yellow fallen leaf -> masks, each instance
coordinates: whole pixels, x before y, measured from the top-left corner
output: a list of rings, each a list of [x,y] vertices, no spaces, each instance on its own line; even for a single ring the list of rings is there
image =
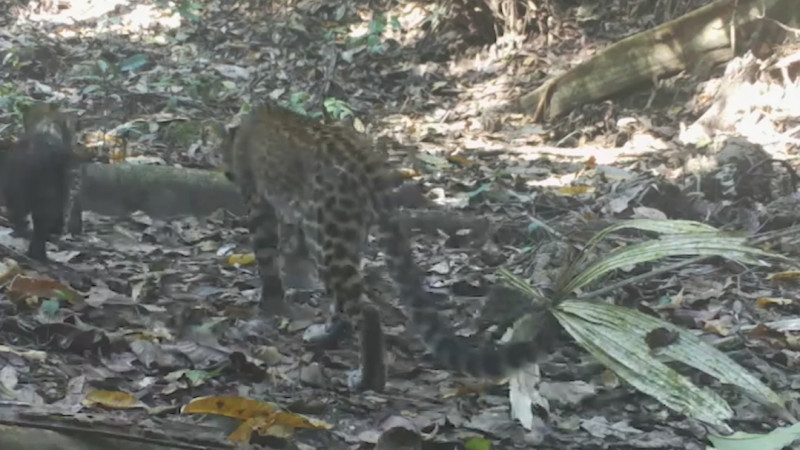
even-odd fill
[[[400,178],[404,180],[408,180],[421,175],[421,173],[417,170],[414,168],[404,167],[397,170],[400,176]]]
[[[221,415],[242,420],[242,424],[232,433],[228,437],[231,442],[244,443],[249,442],[253,431],[257,431],[261,435],[265,435],[285,438],[292,437],[296,428],[321,429],[329,429],[333,427],[328,423],[301,415],[277,410],[273,405],[259,401],[241,397],[204,397],[193,400],[180,411],[185,414],[210,414]]]
[[[247,253],[245,254],[233,254],[228,257],[227,264],[231,266],[235,266],[237,265],[242,266],[254,264],[256,260],[254,253]]]
[[[203,397],[195,399],[190,402],[182,408],[181,412],[185,414],[214,414],[244,420],[259,416],[269,416],[275,413],[276,409],[273,405],[263,402],[243,397],[223,397]]]
[[[250,442],[252,434],[255,424],[254,425],[255,418],[250,419],[246,420],[235,430],[227,438],[232,442],[246,444]]]
[[[287,439],[294,434],[294,428],[290,426],[278,424],[275,415],[274,416],[255,418],[249,422],[253,431],[258,431],[260,435],[267,436],[272,436]]]
[[[795,302],[791,299],[783,298],[761,297],[756,300],[757,307],[762,308],[766,308],[772,306],[784,306],[793,304]]]
[[[766,278],[769,280],[794,280],[800,277],[800,271],[787,271],[781,272],[771,274]]]
[[[314,419],[303,415],[282,411],[280,411],[275,414],[275,424],[289,426],[295,428],[320,429],[331,429],[332,425],[320,420]]]
[[[144,406],[136,397],[129,393],[118,391],[95,390],[88,393],[83,402],[84,406],[92,406],[97,405],[114,409],[129,409],[143,407]]]
[[[573,196],[594,192],[594,187],[583,185],[577,186],[569,186],[558,189],[557,193],[562,195]]]
[[[288,425],[277,423],[276,418],[273,414],[272,416],[253,417],[245,421],[232,433],[228,437],[229,441],[240,443],[249,443],[253,431],[257,431],[261,436],[270,436],[287,439],[293,436],[295,428]]]

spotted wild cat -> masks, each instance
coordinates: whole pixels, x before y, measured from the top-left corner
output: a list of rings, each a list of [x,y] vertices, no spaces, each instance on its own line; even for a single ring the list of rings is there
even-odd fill
[[[390,178],[385,156],[375,151],[366,137],[343,125],[324,124],[272,103],[255,108],[243,118],[240,126],[229,130],[222,154],[227,176],[237,184],[250,209],[250,229],[262,280],[262,303],[280,299],[284,291],[278,263],[280,241],[301,233],[328,295],[334,300],[335,308],[325,331],[314,338],[319,341],[338,340],[354,318],[358,318],[361,358],[360,369],[350,374],[350,388],[382,390],[385,384],[384,337],[378,308],[365,296],[361,262],[362,251],[369,224],[376,223],[379,229],[379,240],[390,272],[399,289],[400,299],[410,313],[411,325],[438,359],[449,367],[479,377],[505,376],[534,359],[537,346],[532,342],[518,342],[498,347],[490,346],[474,349],[462,338],[455,336],[450,327],[433,307],[430,293],[423,289],[424,276],[414,261],[408,238],[395,216],[396,208],[392,203]],[[300,225],[295,232],[290,224]]]

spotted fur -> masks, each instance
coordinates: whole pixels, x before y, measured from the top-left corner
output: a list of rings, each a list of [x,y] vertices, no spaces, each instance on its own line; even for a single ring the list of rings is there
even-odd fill
[[[409,311],[411,324],[437,358],[450,368],[479,377],[497,377],[507,375],[534,359],[536,347],[533,342],[520,342],[498,347],[490,346],[474,349],[462,338],[456,337],[446,322],[433,307],[431,295],[423,289],[424,277],[414,260],[408,237],[396,218],[390,191],[392,184],[384,154],[376,151],[366,137],[345,126],[324,124],[274,104],[270,103],[256,108],[244,117],[240,126],[230,130],[222,154],[228,177],[237,183],[250,209],[251,233],[263,286],[262,305],[268,308],[270,302],[280,302],[284,291],[278,262],[281,239],[302,235],[327,292],[334,300],[335,308],[323,339],[337,340],[350,322],[349,317],[359,317],[361,364],[350,380],[352,388],[382,390],[386,381],[383,335],[379,311],[366,296],[361,268],[361,256],[369,224],[378,224],[380,242],[390,272],[399,289],[400,299]],[[287,224],[299,224],[299,231],[290,229]]]

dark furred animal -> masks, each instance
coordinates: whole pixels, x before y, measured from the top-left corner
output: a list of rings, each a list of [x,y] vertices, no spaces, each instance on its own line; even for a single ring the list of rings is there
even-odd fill
[[[451,368],[480,377],[497,377],[507,375],[534,359],[536,347],[533,342],[519,342],[499,347],[489,346],[475,350],[462,338],[455,336],[450,327],[432,306],[431,294],[423,289],[424,277],[414,261],[408,237],[394,214],[397,207],[392,204],[390,172],[383,154],[376,151],[366,137],[345,126],[324,124],[277,105],[270,103],[256,108],[244,117],[240,126],[229,131],[222,154],[227,176],[237,184],[250,209],[250,229],[263,286],[262,304],[270,301],[269,295],[284,293],[278,262],[281,240],[295,235],[288,225],[297,224],[327,292],[334,299],[335,309],[325,332],[315,338],[322,340],[337,340],[349,325],[351,317],[358,317],[361,353],[360,369],[350,376],[350,388],[383,390],[386,378],[382,324],[378,308],[366,297],[361,267],[361,254],[370,223],[376,223],[380,231],[379,239],[390,272],[399,289],[400,298],[409,311],[412,325],[438,359]]]
[[[72,232],[80,231],[80,207],[75,204],[80,188],[80,177],[71,176],[76,128],[76,118],[71,114],[63,112],[55,105],[41,104],[29,107],[23,117],[25,131],[23,136],[7,150],[0,153],[0,182],[9,218],[16,234],[31,238],[27,255],[42,262],[47,259],[45,247],[46,241],[60,235],[63,231],[66,215]],[[27,215],[32,216],[33,228],[32,236],[28,231]]]

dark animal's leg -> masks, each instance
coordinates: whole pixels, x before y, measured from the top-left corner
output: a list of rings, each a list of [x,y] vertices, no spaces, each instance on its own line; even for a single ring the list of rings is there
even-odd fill
[[[280,271],[279,251],[280,245],[280,231],[279,218],[275,209],[271,204],[261,199],[256,199],[252,196],[248,203],[249,209],[249,225],[250,233],[262,286],[260,304],[263,309],[275,313],[282,312],[285,308],[284,297],[285,291]]]
[[[33,224],[33,234],[28,251],[28,255],[32,258],[42,261],[47,261],[45,246],[47,241],[53,237],[58,236],[63,228],[63,215],[65,196],[60,183],[52,186],[40,186],[36,196],[32,199],[31,212]]]
[[[323,195],[325,208],[316,210],[316,221],[323,230],[307,230],[306,237],[313,233],[318,236],[317,243],[312,239],[307,240],[310,253],[322,259],[317,262],[319,274],[329,295],[333,297],[335,307],[326,331],[316,336],[316,340],[334,342],[340,339],[349,328],[351,317],[359,317],[359,336],[361,351],[360,368],[349,376],[350,387],[356,389],[372,389],[376,391],[383,390],[386,380],[386,369],[384,357],[384,338],[379,311],[364,295],[364,282],[361,267],[361,251],[366,231],[365,203],[355,202],[334,190]]]
[[[67,190],[68,194],[64,213],[66,217],[67,231],[71,234],[76,235],[82,233],[83,229],[82,214],[82,192],[83,178],[85,171],[85,166],[81,165],[72,169],[69,177]]]

